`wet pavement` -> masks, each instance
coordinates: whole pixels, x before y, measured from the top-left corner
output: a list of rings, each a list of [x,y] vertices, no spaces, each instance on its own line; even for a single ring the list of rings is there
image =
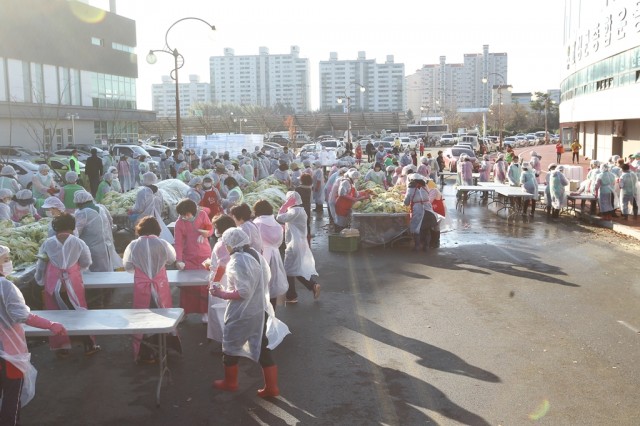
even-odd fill
[[[326,218],[314,214],[312,246],[322,286],[321,300],[314,302],[311,293],[299,286],[299,304],[277,307],[278,315],[293,331],[273,353],[279,368],[281,397],[263,400],[254,395],[263,382],[259,366],[244,359],[240,365],[240,390],[232,394],[211,389],[211,381],[223,376],[218,346],[207,341],[205,328],[194,315],[179,326],[185,354],[170,354],[171,382],[163,387],[161,408],[155,408],[156,365],[134,365],[129,338],[100,336],[104,351],[86,359],[78,346],[67,360],[56,359],[44,344],[32,344],[33,361],[39,373],[36,398],[23,410],[23,425],[214,425],[367,425],[468,424],[472,425],[573,424],[636,425],[640,412],[636,399],[640,370],[638,363],[640,322],[639,241],[604,228],[589,226],[569,216],[551,220],[539,209],[533,218],[502,219],[473,197],[462,215],[455,211],[453,185],[446,185],[444,193],[454,230],[441,235],[441,247],[428,253],[413,252],[405,240],[386,248],[366,248],[350,254],[329,252]],[[131,307],[131,291],[117,291],[109,307]]]

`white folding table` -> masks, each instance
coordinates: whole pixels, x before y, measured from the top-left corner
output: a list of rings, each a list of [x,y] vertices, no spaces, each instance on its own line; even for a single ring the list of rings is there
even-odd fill
[[[514,202],[514,200],[518,200],[522,201],[526,200],[531,199],[538,196],[537,194],[530,194],[524,191],[525,190],[521,187],[504,186],[506,187],[495,187],[495,193],[503,197],[504,197],[503,207],[499,208],[497,212],[502,210],[511,208],[514,212],[507,216],[507,218],[519,213],[523,202]]]
[[[85,289],[126,288],[132,288],[134,284],[134,274],[125,271],[113,272],[93,272],[85,271],[82,275]],[[209,270],[167,270],[167,277],[171,286],[182,287],[209,285]]]
[[[464,210],[468,197],[468,192],[480,192],[487,195],[487,197],[494,191],[495,187],[488,186],[472,185],[463,185],[457,187],[456,202],[456,210],[459,208],[464,215]]]
[[[69,336],[108,335],[159,334],[158,356],[159,360],[159,378],[156,393],[156,405],[160,406],[160,395],[163,378],[168,369],[167,360],[166,334],[174,332],[184,315],[184,310],[180,308],[169,308],[167,309],[110,309],[88,310],[53,310],[31,311],[35,314],[54,322],[58,322],[64,325]],[[29,337],[42,336],[53,336],[49,330],[36,328],[24,325],[25,335]]]

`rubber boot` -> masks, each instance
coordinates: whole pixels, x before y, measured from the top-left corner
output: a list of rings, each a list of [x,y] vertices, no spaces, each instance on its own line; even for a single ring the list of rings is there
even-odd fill
[[[278,372],[277,365],[273,365],[268,367],[263,367],[263,375],[265,383],[265,387],[257,391],[257,395],[262,398],[279,396],[278,379]]]
[[[419,234],[414,234],[413,237],[414,244],[413,251],[418,251],[422,249],[422,246]]]
[[[238,388],[238,364],[231,366],[224,366],[225,374],[225,378],[222,380],[216,380],[213,382],[213,386],[218,389],[226,391],[235,392]]]

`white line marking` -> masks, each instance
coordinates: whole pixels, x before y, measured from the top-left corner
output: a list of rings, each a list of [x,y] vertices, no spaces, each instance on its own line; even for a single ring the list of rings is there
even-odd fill
[[[617,322],[626,327],[635,333],[640,333],[640,330],[632,326],[624,321],[619,320]]]

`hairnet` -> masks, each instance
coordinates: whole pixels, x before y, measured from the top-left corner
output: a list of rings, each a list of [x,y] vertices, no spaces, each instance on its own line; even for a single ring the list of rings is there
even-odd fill
[[[532,167],[531,166],[530,162],[523,162],[522,165],[522,169],[524,170],[528,170]]]
[[[618,155],[614,155],[613,157],[612,155],[611,161],[615,164],[617,163],[620,158],[620,156]]]
[[[483,156],[483,160],[488,161],[490,157],[488,157],[490,156],[486,154],[484,155]]]
[[[230,165],[226,167],[226,171],[229,173],[235,173],[235,167],[231,165]]]
[[[178,162],[183,162],[185,160],[185,156],[183,154],[179,154],[177,158]]]
[[[79,190],[81,191],[77,191],[74,195],[74,199],[73,200],[75,204],[82,204],[86,203],[91,202],[94,200],[92,195],[88,192],[84,190]]]
[[[113,175],[110,173],[108,172],[104,174],[103,178],[105,181],[109,181],[113,180]]]
[[[162,160],[166,159],[167,157],[165,153],[161,153],[160,158]]]
[[[552,163],[548,165],[548,170],[551,170],[553,168],[557,168],[557,164],[556,163]]]
[[[221,239],[224,244],[233,248],[242,247],[246,245],[249,245],[250,241],[249,237],[242,229],[235,227],[227,229],[222,235]]]
[[[68,171],[65,175],[65,178],[66,182],[70,183],[74,183],[77,182],[78,178],[78,174],[76,172],[72,171]]]
[[[356,170],[349,170],[346,174],[347,176],[353,180],[356,180],[360,178],[360,173]]]
[[[290,168],[293,170],[297,170],[299,169],[299,165],[297,163],[293,162],[292,164],[291,162]]]
[[[497,158],[500,159],[498,160],[504,159],[504,154],[502,153],[500,153]]]
[[[406,176],[407,175],[411,173],[409,172],[415,172],[415,166],[412,165],[414,164],[409,164],[411,165],[404,166],[402,170],[401,174]]]
[[[313,165],[316,167],[320,167],[322,164],[320,160],[315,160],[317,161],[314,161]]]
[[[310,167],[311,165],[311,161],[307,159],[303,161],[303,166],[306,167]]]
[[[565,168],[565,166],[561,165],[560,164],[557,168],[558,171],[560,172],[564,172]]]
[[[152,172],[145,172],[142,177],[143,185],[147,186],[149,185],[153,185],[157,183],[157,176]]]
[[[113,174],[117,174],[117,168],[113,166],[111,166],[108,170],[109,173]]]
[[[55,208],[59,210],[64,211],[65,209],[65,205],[59,198],[51,196],[53,197],[47,197],[44,202],[42,206],[43,209]]]
[[[226,168],[223,163],[218,163],[215,168],[215,171],[218,173],[224,173],[226,172]]]
[[[148,164],[143,162],[139,165],[140,174],[141,173],[146,173],[148,170]]]
[[[21,206],[23,207],[31,205],[35,203],[31,190],[25,189],[24,189],[17,192],[14,197],[15,201]]]
[[[10,165],[7,165],[3,167],[0,173],[2,175],[7,176],[11,176],[15,177],[17,174],[14,168]]]
[[[0,256],[3,256],[10,253],[10,248],[6,246],[2,245],[0,245]]]
[[[603,171],[607,171],[611,168],[610,167],[608,163],[602,163],[600,166],[600,170]]]
[[[197,176],[191,179],[188,184],[190,187],[194,187],[197,185],[201,185],[203,180],[202,179],[201,177]]]
[[[40,164],[38,168],[38,172],[45,172],[46,170],[47,174],[50,170],[50,167],[46,164]]]
[[[7,198],[11,198],[13,196],[13,192],[10,189],[6,188],[0,188],[0,200]]]
[[[301,205],[302,203],[302,199],[299,193],[295,191],[288,191],[286,194],[286,200],[295,199],[295,205]]]
[[[386,171],[389,172],[393,172],[395,169],[395,167],[391,165],[390,165],[386,167]]]
[[[537,156],[537,152],[535,151],[531,151],[530,154],[532,156]]]
[[[420,161],[422,162],[420,163],[427,164],[429,160],[428,157],[421,157]]]
[[[341,167],[338,171],[339,174],[343,174],[347,173],[348,169],[345,167]]]

